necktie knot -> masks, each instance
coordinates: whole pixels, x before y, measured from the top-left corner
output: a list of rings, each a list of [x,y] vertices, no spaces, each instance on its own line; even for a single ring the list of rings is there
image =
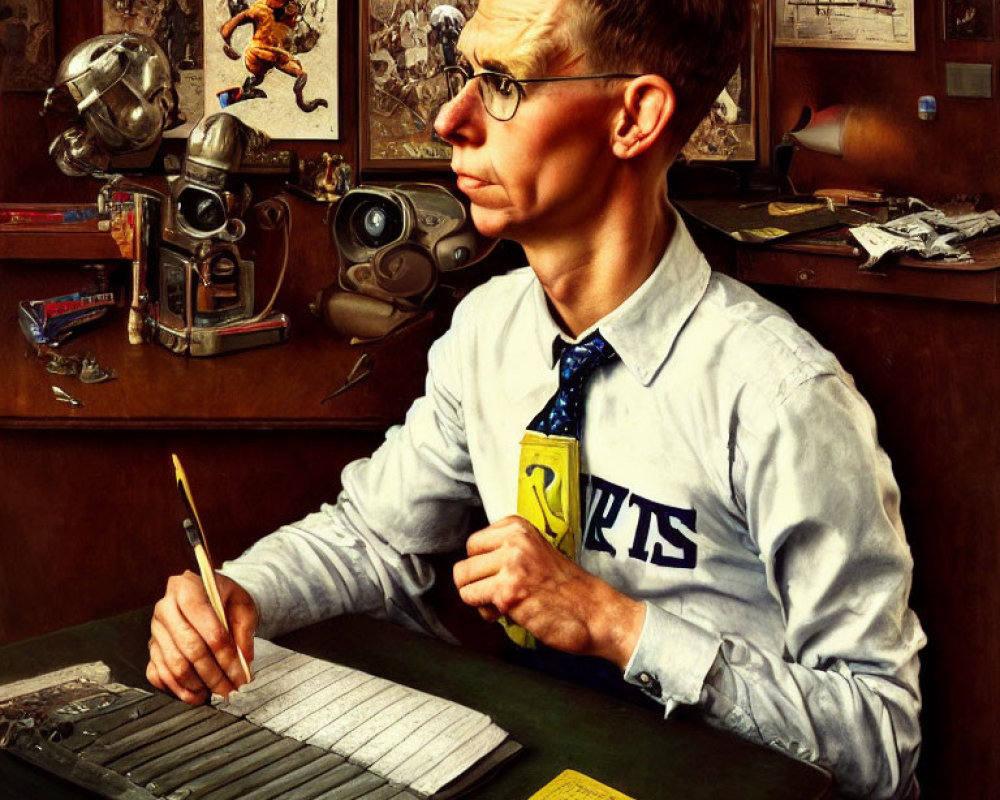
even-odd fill
[[[532,421],[527,429],[551,435],[561,435],[579,438],[582,420],[586,384],[594,372],[601,366],[618,357],[616,352],[599,331],[595,331],[580,343],[565,346],[559,357],[559,388],[543,409]]]

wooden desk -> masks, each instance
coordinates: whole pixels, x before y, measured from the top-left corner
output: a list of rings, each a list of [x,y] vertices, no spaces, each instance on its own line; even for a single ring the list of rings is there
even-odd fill
[[[817,800],[830,797],[831,785],[827,772],[706,726],[681,719],[663,720],[659,713],[608,697],[365,617],[344,617],[312,626],[277,640],[280,644],[451,699],[487,713],[525,749],[474,797],[483,800],[516,800],[528,797],[564,769],[576,769],[637,799],[716,800],[733,796],[748,800]],[[143,688],[149,609],[140,610],[0,648],[0,681],[5,682],[75,663],[101,659],[111,667],[114,679]],[[29,800],[83,800],[92,796],[0,752],[0,796]]]
[[[975,263],[947,265],[910,257],[891,256],[868,270],[859,269],[865,258],[854,248],[806,244],[793,238],[771,246],[743,247],[735,250],[736,276],[747,283],[821,289],[831,289],[996,305],[1000,302],[1000,273],[995,255],[998,243],[993,239],[974,245],[973,252],[984,256]]]

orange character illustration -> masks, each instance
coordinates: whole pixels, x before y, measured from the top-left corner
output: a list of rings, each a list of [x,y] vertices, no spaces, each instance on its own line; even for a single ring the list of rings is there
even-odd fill
[[[244,50],[242,57],[249,74],[241,87],[218,93],[223,107],[244,100],[268,97],[259,87],[272,68],[296,78],[293,89],[298,107],[305,112],[311,112],[320,107],[328,107],[328,102],[320,97],[307,102],[302,95],[309,76],[296,56],[292,34],[298,20],[300,5],[292,0],[256,0],[252,4],[232,16],[220,28],[225,55],[236,61],[241,55],[232,47],[231,38],[238,26],[249,24],[253,27],[252,39]]]

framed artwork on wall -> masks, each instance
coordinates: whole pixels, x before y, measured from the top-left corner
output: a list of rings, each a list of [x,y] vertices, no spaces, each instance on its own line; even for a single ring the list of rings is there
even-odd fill
[[[915,49],[914,0],[775,0],[775,46],[910,51]]]
[[[203,15],[202,0],[103,0],[102,15],[102,28],[104,33],[128,32],[148,35],[157,41],[167,55],[174,71],[179,108],[185,119],[184,124],[164,132],[164,138],[186,138],[195,124],[202,118],[204,111],[203,92],[204,88]]]
[[[989,41],[995,39],[995,0],[941,0],[944,39],[956,41]]]
[[[22,92],[45,91],[51,84],[55,71],[55,46],[53,24],[53,0],[0,0],[0,92]]]
[[[682,155],[687,162],[706,161],[755,161],[757,156],[757,138],[756,123],[758,107],[752,53],[748,52],[735,73],[721,92],[711,110],[698,126],[682,150]]]
[[[360,14],[360,163],[362,170],[381,169],[406,169],[447,170],[452,149],[433,132],[433,122],[438,110],[449,98],[442,69],[444,64],[442,37],[430,22],[434,8],[446,3],[455,7],[467,21],[475,11],[478,0],[362,0]]]
[[[702,121],[682,150],[681,157],[688,162],[757,162],[762,168],[770,165],[769,142],[771,51],[768,28],[758,17],[753,26],[753,36],[749,47],[734,74],[722,91],[706,118]]]
[[[205,57],[204,114],[211,115],[223,110],[274,139],[301,140],[339,139],[338,0],[284,0],[268,3],[261,0],[204,0]]]

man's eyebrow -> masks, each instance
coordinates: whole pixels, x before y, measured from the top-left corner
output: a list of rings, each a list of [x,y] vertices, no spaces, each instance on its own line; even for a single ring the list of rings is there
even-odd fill
[[[502,73],[506,75],[512,75],[509,67],[504,62],[492,59],[480,60],[475,50],[473,52],[473,58],[476,64],[477,63],[486,71]]]

